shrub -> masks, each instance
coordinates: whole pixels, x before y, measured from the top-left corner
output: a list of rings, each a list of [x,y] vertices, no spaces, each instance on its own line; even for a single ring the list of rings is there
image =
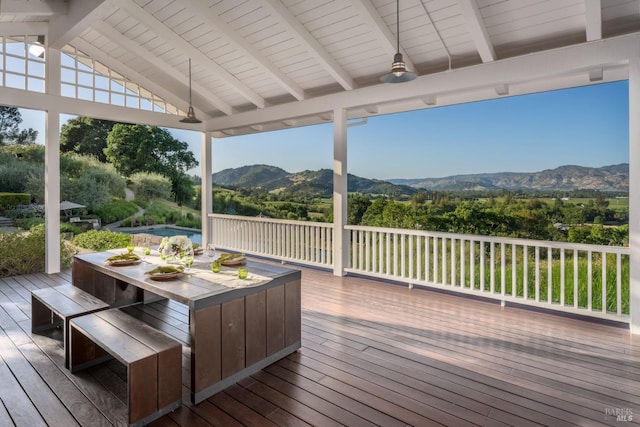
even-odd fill
[[[70,232],[74,234],[74,235],[82,233],[82,228],[76,225],[66,222],[64,222],[60,224],[60,229],[61,233],[65,233]]]
[[[109,231],[91,230],[76,236],[72,239],[72,243],[76,246],[97,251],[103,251],[111,249],[122,248],[126,247],[132,237],[128,234]]]
[[[19,231],[8,233],[0,232],[0,253],[7,254],[0,257],[0,277],[6,277],[41,272],[45,271],[45,229],[43,224],[32,227],[29,232]],[[60,251],[61,255],[61,268],[69,268],[71,264],[71,260],[74,253],[65,243],[61,241]]]
[[[170,179],[162,175],[154,173],[139,172],[130,176],[131,187],[137,199],[148,200],[150,201],[156,199],[169,199],[171,196],[172,184]]]
[[[96,210],[96,214],[101,218],[102,222],[107,224],[122,220],[136,213],[139,207],[134,203],[126,200],[118,199],[119,200],[114,200],[102,206]]]
[[[25,230],[29,230],[33,227],[40,224],[44,224],[45,221],[44,218],[38,217],[29,217],[31,218],[26,218],[16,219],[15,223],[18,228]]]
[[[185,217],[187,218],[182,218],[176,221],[175,225],[184,227],[197,229],[201,229],[201,222],[200,218],[191,218]]]
[[[0,209],[21,205],[29,205],[31,200],[30,194],[24,193],[16,193],[0,192]]]

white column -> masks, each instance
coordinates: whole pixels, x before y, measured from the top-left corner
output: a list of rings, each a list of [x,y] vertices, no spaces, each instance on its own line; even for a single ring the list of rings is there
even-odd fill
[[[202,227],[201,227],[203,242],[203,246],[212,242],[212,236],[209,217],[208,216],[212,211],[213,207],[212,202],[212,136],[211,132],[203,132],[201,135],[201,204]]]
[[[344,270],[349,264],[349,241],[347,232],[344,227],[347,223],[347,199],[348,195],[347,180],[347,117],[345,109],[337,108],[334,111],[334,144],[333,187],[334,238],[333,242],[334,266],[334,275],[341,276],[346,274]]]
[[[60,237],[60,111],[56,108],[51,108],[45,112],[45,187],[44,191],[45,199],[45,272],[49,274],[60,272],[61,268]],[[47,49],[46,56],[46,71],[47,93],[54,95],[60,95],[60,52],[52,49]]]
[[[630,316],[631,320],[630,329],[633,334],[640,334],[640,51],[637,55],[629,60],[629,217],[630,265]]]

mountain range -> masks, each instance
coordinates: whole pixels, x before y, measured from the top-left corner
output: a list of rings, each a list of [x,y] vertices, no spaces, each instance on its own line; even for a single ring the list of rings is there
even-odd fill
[[[629,165],[625,163],[597,168],[569,165],[543,171],[527,173],[509,172],[459,175],[437,178],[376,180],[364,178],[348,174],[348,191],[372,195],[385,195],[399,198],[408,197],[421,190],[460,191],[519,190],[581,190],[628,191],[629,183]],[[284,193],[295,196],[332,197],[333,191],[333,172],[328,169],[290,173],[278,167],[266,165],[252,165],[222,170],[212,175],[213,182],[218,185],[260,189],[275,193]]]
[[[520,190],[524,189],[537,190],[591,190],[614,191],[628,191],[629,185],[629,165],[626,163],[595,168],[572,165],[567,165],[541,171],[529,173],[508,172],[459,175],[437,178],[409,179],[392,179],[388,181],[398,185],[406,185],[415,188],[421,188],[433,190]]]
[[[328,169],[322,169],[315,171],[306,170],[301,172],[291,173],[278,167],[266,165],[253,165],[227,169],[212,174],[213,182],[218,185],[260,189],[275,193],[283,193],[294,196],[305,196],[329,198],[333,196],[333,171]],[[393,196],[397,198],[409,197],[420,190],[406,185],[396,184],[381,180],[362,178],[348,173],[348,188],[350,192],[356,192],[364,194]]]

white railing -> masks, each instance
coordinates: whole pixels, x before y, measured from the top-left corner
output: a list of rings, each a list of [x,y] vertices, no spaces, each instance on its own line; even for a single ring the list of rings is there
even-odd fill
[[[281,220],[259,217],[248,217],[232,215],[210,214],[212,221],[212,231],[216,245],[226,249],[256,255],[270,257],[285,261],[295,262],[324,267],[333,267],[333,225],[326,223]]]
[[[458,234],[356,226],[348,226],[351,244],[349,272],[393,280],[415,285],[421,285],[497,299],[506,302],[513,302],[619,321],[629,322],[629,248]]]
[[[428,231],[356,226],[345,226],[348,233],[350,246],[347,272],[406,283],[496,299],[505,302],[511,302],[629,323],[629,248],[433,232]],[[333,266],[333,224],[214,214],[210,214],[215,245],[231,250],[293,262],[329,268]]]

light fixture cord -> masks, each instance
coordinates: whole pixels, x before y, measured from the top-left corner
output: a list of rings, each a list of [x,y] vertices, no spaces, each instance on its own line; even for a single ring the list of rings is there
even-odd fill
[[[396,15],[397,23],[397,53],[401,52],[400,51],[399,46],[399,36],[400,32],[399,23],[399,0],[397,0],[397,11]]]
[[[189,105],[191,108],[192,104],[192,98],[191,79],[191,58],[189,58]]]

